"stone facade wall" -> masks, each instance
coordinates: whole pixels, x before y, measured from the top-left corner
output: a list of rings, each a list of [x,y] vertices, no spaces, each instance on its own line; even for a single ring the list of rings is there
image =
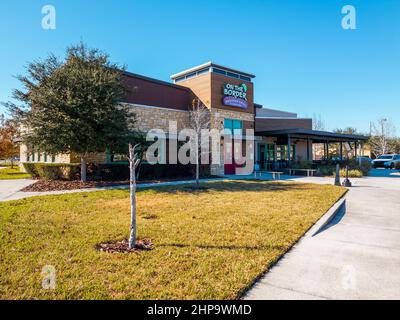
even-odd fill
[[[136,119],[135,127],[144,132],[147,132],[152,129],[163,129],[167,134],[169,127],[169,121],[176,121],[178,132],[185,128],[189,128],[189,111],[176,110],[164,108],[143,106],[132,104],[124,104],[125,107],[129,108],[129,112],[135,115]],[[210,125],[211,129],[216,129],[220,131],[224,130],[224,119],[232,119],[241,120],[246,123],[251,123],[254,129],[254,115],[250,113],[232,111],[215,108],[211,108],[210,115]],[[223,142],[221,141],[212,145],[211,154],[220,154],[220,164],[211,164],[211,174],[222,176],[224,175],[224,163]],[[56,155],[55,163],[79,163],[80,159],[79,155],[71,154]],[[88,162],[101,163],[105,163],[107,159],[106,153],[93,153],[88,157]],[[21,163],[25,162],[29,162],[28,155],[28,149],[25,145],[21,145]],[[35,156],[35,162],[39,162],[37,153]],[[48,156],[48,163],[52,162],[51,156]],[[44,162],[44,157],[42,154],[40,162]],[[245,128],[250,126],[244,125]]]
[[[254,123],[254,114],[249,113],[237,112],[233,111],[214,108],[212,108],[211,111],[211,128],[214,129],[223,130],[224,128],[224,119],[232,119],[246,121]]]
[[[178,131],[189,127],[189,111],[186,111],[171,109],[155,107],[142,106],[131,104],[125,104],[131,114],[135,115],[136,119],[135,127],[141,131],[146,132],[150,131],[152,129],[161,129],[168,133],[169,125],[169,121],[176,121]]]
[[[254,129],[254,114],[239,112],[235,112],[235,111],[212,108],[211,111],[211,129],[216,129],[220,131],[224,130],[224,119],[230,119],[241,120],[245,122],[249,122],[253,124]],[[211,150],[212,154],[219,151],[220,157],[220,164],[211,164],[211,175],[222,176],[224,175],[224,146],[222,142],[219,146],[213,145]]]

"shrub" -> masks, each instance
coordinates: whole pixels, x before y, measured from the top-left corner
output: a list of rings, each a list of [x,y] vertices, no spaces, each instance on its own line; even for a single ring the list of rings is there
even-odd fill
[[[330,176],[334,175],[335,171],[335,168],[332,166],[321,166],[319,167],[318,168],[318,174],[324,176]]]
[[[293,168],[296,169],[312,169],[313,167],[313,163],[310,161],[300,160],[295,163],[294,162]]]
[[[33,176],[31,177],[47,180],[79,180],[80,176],[80,165],[76,164],[57,164],[51,163],[53,164],[41,163],[24,163],[24,167],[27,172]]]
[[[24,163],[24,166],[27,173],[31,174],[33,178],[37,178],[47,180],[67,180],[71,181],[80,179],[80,164],[28,163]],[[169,164],[167,165],[142,163],[137,171],[139,180],[146,180],[194,177],[195,166],[178,164],[174,165]],[[125,181],[129,180],[130,176],[129,166],[128,163],[106,164],[99,164],[89,163],[87,169],[87,174],[88,180],[95,181]],[[210,176],[210,166],[202,165],[200,168],[200,173],[201,177],[206,177]]]
[[[80,165],[76,164],[37,164],[37,170],[40,177],[45,180],[79,180],[80,176]]]
[[[24,168],[26,172],[32,176],[32,178],[39,178],[39,175],[36,168],[37,163],[23,163]]]
[[[372,165],[371,163],[366,161],[362,161],[361,164],[361,166],[358,166],[364,176],[367,176],[372,169]]]
[[[99,164],[89,163],[87,170],[87,175],[89,180],[100,181],[118,181],[129,180],[130,176],[129,166],[128,163],[124,164]]]
[[[349,169],[348,174],[349,177],[352,178],[359,178],[363,177],[363,172],[359,169]],[[342,177],[346,177],[346,169],[341,169],[340,172],[340,176]]]

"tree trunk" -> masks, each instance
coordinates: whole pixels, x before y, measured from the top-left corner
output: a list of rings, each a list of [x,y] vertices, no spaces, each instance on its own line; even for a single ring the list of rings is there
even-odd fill
[[[129,248],[133,250],[136,246],[136,175],[135,171],[136,163],[135,158],[134,149],[130,144],[129,148],[130,176],[130,193],[131,215],[131,224],[130,229]]]
[[[87,180],[87,162],[86,157],[87,156],[83,155],[81,157],[81,180],[82,182],[86,182]]]
[[[199,188],[199,183],[200,185],[199,181],[200,171],[200,167],[199,160],[197,160],[196,167],[196,183]]]
[[[196,149],[196,175],[195,180],[196,178],[196,186],[199,187],[199,183],[200,167],[200,153],[199,151],[200,147],[199,143],[200,139],[199,134],[197,134]]]
[[[12,156],[11,159],[11,169],[14,169],[14,161]]]

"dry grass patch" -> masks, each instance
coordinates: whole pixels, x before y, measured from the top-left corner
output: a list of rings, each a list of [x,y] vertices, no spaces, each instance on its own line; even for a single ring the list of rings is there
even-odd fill
[[[140,239],[151,239],[154,244],[154,250],[130,254],[110,254],[94,250],[97,243],[128,238],[129,229],[129,198],[128,191],[119,190],[40,197],[0,204],[0,299],[233,299],[238,298],[254,279],[263,273],[303,235],[345,192],[344,188],[330,186],[277,182],[232,181],[207,183],[208,190],[192,192],[181,186],[142,190],[138,192],[138,231]],[[48,264],[57,269],[57,283],[55,291],[41,289],[41,269]]]

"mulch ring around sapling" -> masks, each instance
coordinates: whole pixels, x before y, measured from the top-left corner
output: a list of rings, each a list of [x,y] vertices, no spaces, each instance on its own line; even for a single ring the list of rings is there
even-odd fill
[[[153,242],[149,239],[137,240],[136,245],[134,249],[130,249],[129,246],[129,240],[125,239],[121,241],[111,241],[103,243],[98,244],[95,246],[96,250],[103,252],[110,253],[137,253],[143,251],[149,251],[154,249]]]

